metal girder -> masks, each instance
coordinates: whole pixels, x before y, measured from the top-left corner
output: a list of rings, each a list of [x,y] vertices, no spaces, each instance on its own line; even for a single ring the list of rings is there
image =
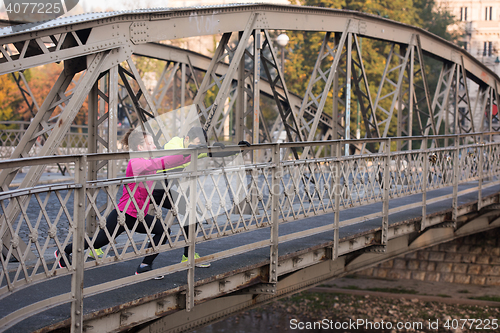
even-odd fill
[[[161,107],[161,104],[168,90],[171,86],[175,87],[175,78],[181,64],[177,62],[167,62],[164,67],[164,68],[156,85],[152,94],[155,106],[157,110]],[[175,109],[175,105],[173,105],[171,109]],[[175,90],[173,95],[175,96]]]
[[[132,98],[129,96],[127,88],[123,85],[120,84],[118,90],[118,100],[127,119],[131,127],[137,127],[139,122],[139,118],[136,112],[135,111],[134,104]],[[132,104],[130,104],[131,108],[126,102],[129,98]]]
[[[191,51],[179,49],[168,45],[160,44],[146,44],[134,51],[134,54],[177,63],[177,62],[188,65],[192,74],[193,68],[206,72],[210,65],[210,58],[195,53]],[[245,80],[244,89],[248,103],[243,118],[247,118],[253,113],[251,105],[257,105],[254,101],[259,95],[254,94],[255,85],[253,77],[256,75],[250,71],[246,71],[244,76]],[[273,142],[272,133],[279,132],[283,130],[282,122],[279,116],[272,127],[268,128],[266,122],[259,120],[259,126],[262,131],[259,142]],[[324,134],[324,139],[333,138],[332,117],[324,111],[319,116],[319,126]],[[273,98],[273,93],[270,85],[265,77],[258,79],[260,93]],[[229,65],[225,62],[219,62],[213,69],[220,81],[222,77],[226,75]],[[292,110],[298,115],[302,99],[291,93],[287,93],[292,105]],[[313,119],[318,114],[315,107],[313,105],[304,109],[304,117],[307,119]],[[247,61],[255,62],[253,54],[249,50],[245,50],[244,56]],[[218,136],[222,134],[223,122],[219,118],[219,125],[216,130]],[[232,106],[237,97],[237,93],[229,92],[233,95],[230,101]],[[247,123],[244,129],[253,135],[253,129]],[[220,118],[225,118],[228,111],[230,111],[226,106]],[[273,86],[277,89],[279,94],[284,95],[283,89],[279,86]],[[263,119],[262,111],[259,109],[259,119]],[[233,82],[238,80],[237,75],[233,76]],[[343,131],[344,127],[340,125],[339,130]],[[197,78],[191,76],[187,79]],[[322,153],[319,149],[317,154]],[[198,83],[194,82],[197,87]]]
[[[431,106],[432,110],[433,117],[435,118],[436,128],[437,131],[440,131],[441,126],[446,113],[448,112],[449,107],[449,103],[450,93],[452,88],[454,75],[457,66],[455,63],[451,63],[445,62],[442,67],[435,91],[433,101]],[[431,118],[429,118],[425,127],[424,136],[429,136]],[[433,149],[437,143],[434,141],[432,141],[431,146]],[[449,124],[445,122],[445,128],[447,132],[448,130]]]
[[[261,51],[261,61],[272,90],[274,99],[280,116],[281,123],[286,133],[288,142],[300,142],[304,141],[305,134],[299,126],[299,121],[293,109],[293,106],[290,102],[289,93],[284,78],[284,74],[278,64],[277,57],[271,39],[267,30],[264,30],[265,39]],[[299,157],[296,149],[292,149],[295,159],[299,159]],[[280,93],[277,87],[281,88],[283,93]],[[275,132],[275,128],[273,126],[273,133]]]
[[[128,59],[127,61],[130,71],[120,66],[118,72],[127,91],[128,95],[132,100],[135,113],[143,130],[147,131],[152,134],[157,145],[162,135],[164,139],[169,139],[163,123],[159,119],[157,110],[155,104],[144,83],[132,59]],[[154,131],[149,121],[155,121],[159,128],[157,132]],[[130,82],[132,80],[136,82],[138,88],[137,93],[133,91],[133,86]],[[146,103],[145,107],[141,104],[140,100],[143,96]]]
[[[417,116],[420,132],[420,136],[428,132],[428,126],[432,131],[432,135],[438,135],[439,133],[438,129],[437,129],[430,98],[429,89],[426,75],[424,59],[420,41],[420,36],[416,34],[416,45],[412,46],[416,49],[418,57],[416,59],[412,57],[412,60],[418,60],[418,69],[415,69],[409,74],[413,76],[411,80],[414,86],[412,90],[413,96],[409,97],[413,99],[415,109],[417,112]],[[418,86],[415,81],[420,76],[422,87]],[[419,98],[417,87],[422,91],[420,95],[424,96]],[[422,121],[422,116],[425,116],[424,120],[426,124]],[[413,69],[416,64],[412,64]],[[410,128],[407,130],[412,133]],[[410,133],[409,136],[413,136]]]
[[[209,90],[216,86],[218,87],[220,92],[221,81],[225,79],[226,74],[220,77],[217,76],[216,72],[219,65],[227,57],[232,50],[228,48],[226,49],[231,33],[225,33],[222,37],[217,48],[210,64],[201,83],[193,102],[198,107],[198,111],[205,121],[205,131],[211,124],[208,117],[209,113],[212,108],[217,108],[217,105],[214,103],[208,106],[205,106],[205,98]],[[231,72],[235,72],[235,67],[234,65]],[[234,58],[233,56],[233,61],[237,61]]]
[[[348,35],[350,21],[348,21],[339,43],[332,48],[328,45],[330,38],[330,32],[326,33],[312,74],[300,109],[298,119],[305,123],[300,132],[307,133],[307,141],[313,141],[316,135],[316,131],[327,99],[340,61],[342,51]],[[314,104],[316,113],[311,121],[307,123],[303,116],[306,108],[308,108]],[[323,72],[322,65],[324,60],[332,57],[332,64],[327,70]],[[304,147],[303,156],[307,156],[309,152],[309,147]]]
[[[33,94],[23,72],[16,73],[11,73],[12,76],[17,86],[23,97],[23,99],[29,110],[32,118],[34,118],[39,109],[39,106],[34,95]],[[67,174],[71,175],[71,171],[69,169],[68,165],[64,165],[57,163],[59,170],[63,176]],[[44,132],[43,137],[45,140],[48,138],[48,134]],[[60,153],[59,148],[57,153]]]
[[[247,41],[252,34],[258,14],[253,12],[248,19],[235,51],[229,50],[228,43],[230,34],[224,34],[222,40],[217,49],[209,69],[204,78],[194,102],[198,107],[204,118],[204,129],[210,134],[211,129],[213,131],[214,122],[218,120],[223,108],[223,105],[229,93],[229,89],[232,83],[232,79],[246,48]],[[222,82],[216,77],[215,72],[218,63],[224,59],[230,53],[234,53],[231,60],[228,71]],[[215,84],[219,88],[215,100],[208,108],[203,105],[207,91]],[[227,48],[229,53],[224,54],[223,50]],[[211,79],[212,77],[215,83],[211,84]]]
[[[349,18],[356,21],[356,29],[361,35],[377,39],[390,41],[405,45],[413,33],[421,35],[421,44],[424,51],[441,60],[454,61],[457,56],[464,55],[466,69],[476,81],[482,81],[492,86],[499,78],[478,60],[465,52],[459,47],[438,38],[425,30],[361,13],[350,13],[346,16],[343,11],[324,8],[306,8],[299,6],[261,5],[220,6],[214,7],[173,9],[167,10],[143,10],[124,13],[118,12],[85,14],[78,17],[59,18],[56,22],[43,23],[34,27],[17,27],[15,33],[11,27],[2,29],[2,45],[15,51],[4,60],[5,66],[0,65],[0,73],[6,73],[50,62],[54,59],[63,60],[74,58],[119,46],[124,48],[145,43],[196,36],[245,30],[242,27],[252,12],[260,12],[263,16],[255,28],[268,29],[283,29],[311,31],[341,31]],[[64,47],[63,35],[76,40],[69,43],[72,47]],[[302,20],[303,15],[311,15],[314,20]],[[22,61],[15,60],[25,49]],[[166,30],[164,25],[165,21],[169,21],[170,29]],[[49,42],[44,48],[39,45]]]
[[[460,70],[457,74],[457,79],[459,84],[457,92],[457,105],[462,102],[466,104],[465,112],[458,112],[456,116],[460,130],[459,134],[460,133],[474,133],[475,131],[474,120],[469,96],[466,69],[465,69],[463,57],[461,57]],[[462,93],[459,92],[462,91]]]
[[[386,60],[386,64],[382,78],[374,105],[375,114],[376,113],[380,112],[378,118],[377,126],[382,138],[388,137],[389,125],[394,115],[394,110],[402,87],[405,70],[409,61],[412,48],[408,47],[404,56],[397,54],[394,50],[395,44],[392,44],[391,49]],[[382,100],[392,97],[391,105],[388,111],[381,104]],[[393,57],[395,54],[402,62],[398,61],[396,65],[393,64]],[[384,93],[384,85],[389,84],[390,93]],[[414,36],[412,36],[409,43],[411,46],[414,42]],[[393,72],[396,79],[396,83],[391,76]],[[391,86],[393,89],[391,92]],[[382,150],[382,146],[379,148]]]
[[[235,142],[239,141],[252,136],[252,141],[255,145],[260,142],[272,142],[272,138],[264,117],[260,108],[260,95],[265,92],[261,90],[263,88],[271,91],[267,81],[261,77],[261,65],[262,33],[260,29],[255,29],[253,33],[253,40],[245,51],[240,61],[240,65],[238,69],[237,88],[231,101],[237,98],[237,107],[235,110]],[[252,70],[245,70],[245,63],[252,63]],[[224,115],[227,120],[230,108]],[[252,120],[251,124],[249,121],[250,117]],[[218,129],[218,134],[222,131]]]
[[[357,57],[352,61],[353,69],[352,69],[355,92],[360,105],[360,108],[365,126],[366,134],[367,138],[376,138],[380,137],[379,129],[376,125],[377,123],[377,119],[369,87],[369,84],[363,62],[360,44],[358,40],[358,36],[354,33],[354,40]],[[358,77],[358,68],[360,71],[360,77]],[[367,104],[363,103],[365,100]]]
[[[473,112],[480,112],[481,117],[480,118],[479,130],[482,131],[491,132],[492,130],[491,126],[492,122],[491,116],[492,116],[491,93],[491,87],[478,87],[478,92],[473,110]],[[479,110],[477,109],[479,105]]]

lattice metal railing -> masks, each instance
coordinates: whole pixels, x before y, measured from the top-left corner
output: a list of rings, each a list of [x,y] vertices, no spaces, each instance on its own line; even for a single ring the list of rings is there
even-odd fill
[[[7,159],[11,158],[12,153],[16,147],[20,144],[21,139],[30,123],[29,122],[5,121],[0,123],[0,159]],[[70,130],[60,143],[58,153],[60,155],[65,155],[82,154],[87,151],[88,137],[86,126],[72,126]],[[29,152],[29,156],[38,156],[38,152],[43,145],[44,138],[40,137],[35,143]]]
[[[323,146],[338,152],[334,157],[299,160],[280,160],[281,151],[298,144],[262,144],[248,148],[226,147],[236,153],[221,167],[215,167],[212,161],[197,158],[198,154],[207,150],[171,150],[168,154],[191,154],[192,163],[185,171],[92,181],[86,181],[87,167],[95,159],[119,163],[132,158],[162,157],[167,151],[145,152],[132,157],[127,153],[120,153],[32,158],[19,161],[0,161],[0,168],[25,167],[47,164],[64,163],[74,164],[75,183],[44,186],[0,192],[0,232],[11,237],[3,238],[0,277],[0,298],[4,298],[25,287],[62,275],[71,275],[74,282],[82,281],[84,270],[103,265],[108,265],[189,246],[191,251],[189,261],[160,268],[148,273],[122,278],[50,298],[23,309],[18,309],[0,320],[2,327],[8,327],[21,318],[53,304],[71,302],[75,306],[80,306],[84,296],[114,289],[159,275],[186,270],[191,277],[195,270],[194,247],[202,242],[269,227],[272,248],[278,250],[277,225],[300,219],[339,211],[362,205],[384,202],[384,209],[374,214],[383,217],[381,246],[387,241],[388,203],[390,199],[413,195],[444,187],[453,187],[456,196],[458,184],[479,181],[479,198],[482,188],[499,184],[500,174],[500,145],[496,143],[483,143],[428,149],[428,138],[420,138],[423,142],[421,149],[350,156],[340,156],[340,150],[348,141],[309,142],[310,147]],[[268,240],[241,246],[198,259],[196,263],[216,260],[270,244]],[[271,163],[246,165],[238,152],[242,150],[261,150],[273,157]],[[138,217],[131,225],[119,208],[119,199],[124,190],[131,196],[124,209],[134,206]],[[84,241],[89,245],[87,250],[68,256],[63,249],[74,242],[74,249],[83,247]],[[323,226],[318,229],[306,230],[293,235],[290,240],[325,231]],[[369,142],[391,147],[391,142],[399,139],[368,139],[358,144]],[[98,227],[94,233],[85,233],[85,225],[92,216]],[[106,222],[113,210],[117,210],[117,224],[111,228]],[[5,212],[10,204],[21,212],[14,218]],[[60,269],[52,256],[56,249],[65,267]],[[194,294],[194,280],[188,279],[187,292]],[[452,135],[438,137],[459,143],[458,136]],[[141,201],[135,194],[145,189],[147,198]],[[102,257],[92,256],[99,247],[104,251]],[[194,306],[193,297],[187,297],[187,308]],[[174,203],[168,210],[161,207],[168,200]],[[100,231],[105,231],[105,242],[97,239]],[[162,191],[159,199],[152,194],[154,189]],[[270,272],[270,282],[276,281],[276,273]],[[23,251],[18,245],[21,240],[27,244]],[[21,258],[18,262],[11,262],[14,254]],[[272,250],[271,254],[277,261],[277,251]],[[160,229],[152,230],[151,225],[158,225]],[[331,230],[337,230],[332,220]],[[361,221],[366,217],[359,217],[355,222]],[[194,224],[196,228],[183,228]],[[338,236],[334,242],[338,249]],[[453,209],[458,208],[455,199]]]

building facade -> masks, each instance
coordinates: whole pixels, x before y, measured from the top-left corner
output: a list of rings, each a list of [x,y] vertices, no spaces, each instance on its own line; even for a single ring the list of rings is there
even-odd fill
[[[478,59],[498,74],[500,69],[500,0],[441,0],[436,3],[451,12],[459,22],[454,28],[459,29],[465,32],[461,44],[469,53]]]

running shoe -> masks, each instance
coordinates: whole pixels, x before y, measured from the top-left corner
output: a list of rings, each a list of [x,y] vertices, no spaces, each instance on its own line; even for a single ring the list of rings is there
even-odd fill
[[[95,250],[90,252],[89,255],[91,257],[95,259],[97,256],[99,259],[103,258],[104,251],[100,248],[96,249]]]
[[[195,265],[195,266],[201,268],[207,268],[211,266],[211,264],[209,263],[200,263]],[[182,257],[181,263],[187,262],[188,260],[188,259],[184,254]],[[200,258],[199,254],[197,253],[195,253],[195,260]]]
[[[55,250],[54,255],[56,259],[58,268],[63,268],[67,267],[66,264],[66,263],[60,254],[59,250]],[[71,258],[68,254],[67,257],[66,255],[67,259],[68,260],[70,265],[72,264],[71,262]]]
[[[138,266],[136,271],[135,274],[135,275],[139,275],[139,274],[147,272],[152,270],[152,267],[153,266],[145,264],[147,265],[141,267],[141,265]],[[156,280],[160,280],[164,278],[164,277],[165,276],[161,275],[153,278]]]

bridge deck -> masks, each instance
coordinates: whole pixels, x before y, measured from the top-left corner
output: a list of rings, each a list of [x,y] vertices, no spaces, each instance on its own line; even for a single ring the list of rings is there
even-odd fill
[[[85,315],[99,311],[105,313],[122,305],[142,299],[153,298],[159,293],[177,292],[184,289],[186,284],[186,271],[169,274],[162,280],[152,280],[86,298],[84,304]],[[5,298],[0,304],[0,316],[5,316],[18,309],[46,298],[70,291],[70,275],[49,280],[21,290]],[[196,268],[195,281],[210,281],[214,276],[235,271],[244,271],[250,268],[266,265],[269,261],[269,251],[267,247],[213,262],[211,268]],[[254,231],[203,243],[197,245],[197,252],[204,255],[255,242],[268,238],[269,227]],[[70,318],[70,304],[64,304],[33,316],[10,328],[7,332],[31,332]],[[139,259],[101,267],[86,271],[84,283],[87,287],[132,274],[139,263]],[[391,200],[389,221],[389,225],[411,223],[421,218],[421,208],[408,209],[398,212],[392,209],[421,201],[421,194],[410,196]],[[283,256],[333,242],[333,231],[327,232],[284,243],[279,245],[279,256]],[[279,230],[280,236],[332,223],[334,219],[334,213],[302,219],[281,225]],[[353,236],[380,229],[382,217],[362,222],[340,228],[341,242]],[[341,222],[382,211],[382,202],[341,211],[340,216]],[[179,262],[182,254],[180,250],[174,250],[158,256],[154,266],[169,265]],[[451,211],[451,198],[427,206],[428,216],[441,214]],[[459,196],[459,207],[477,203],[477,192],[473,192]],[[452,193],[452,187],[427,192],[428,200]],[[497,195],[499,191],[498,186],[483,188],[483,197]],[[478,186],[473,182],[459,186],[459,192]]]

